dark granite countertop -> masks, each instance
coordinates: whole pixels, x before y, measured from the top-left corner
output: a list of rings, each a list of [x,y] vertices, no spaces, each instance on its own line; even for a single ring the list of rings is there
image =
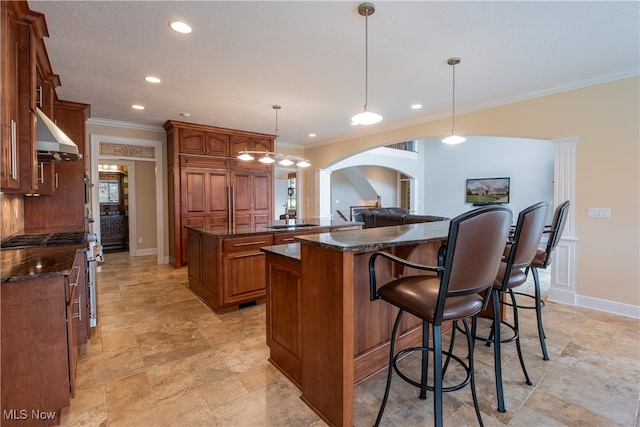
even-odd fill
[[[268,234],[284,232],[294,232],[297,230],[303,230],[318,229],[319,233],[325,232],[329,229],[339,227],[345,227],[364,224],[359,222],[330,219],[308,218],[309,219],[285,220],[274,221],[268,224],[255,225],[257,224],[235,225],[191,226],[186,226],[186,228],[201,232],[216,237],[240,237],[253,235]]]
[[[319,246],[329,249],[344,252],[377,250],[397,246],[425,243],[425,242],[446,240],[449,228],[449,221],[431,222],[397,226],[380,227],[358,230],[298,236],[294,239],[302,244]]]
[[[274,245],[262,247],[261,246],[260,250],[267,253],[279,256],[297,261],[300,261],[300,243],[292,243],[288,244]]]
[[[66,245],[41,247],[9,248],[0,250],[0,278],[2,282],[27,280],[40,277],[49,277],[69,274],[72,267],[77,250],[86,250],[86,244],[80,244],[78,245]]]

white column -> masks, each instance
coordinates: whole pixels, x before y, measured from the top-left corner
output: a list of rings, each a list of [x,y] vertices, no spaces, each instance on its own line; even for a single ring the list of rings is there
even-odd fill
[[[551,266],[550,285],[548,296],[549,300],[572,305],[576,304],[575,261],[577,239],[575,235],[575,156],[577,137],[553,140],[555,148],[554,163],[554,208],[564,201],[569,200],[570,204],[567,220],[562,236],[554,252]]]
[[[315,194],[316,200],[314,216],[320,218],[331,218],[331,171],[323,169],[314,170],[315,186]]]

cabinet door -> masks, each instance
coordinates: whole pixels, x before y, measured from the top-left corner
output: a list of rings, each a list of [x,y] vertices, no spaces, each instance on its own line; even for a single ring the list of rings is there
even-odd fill
[[[213,156],[222,156],[227,157],[229,154],[229,146],[230,140],[229,135],[223,134],[222,133],[206,132],[205,135],[205,154]]]
[[[247,252],[233,253],[225,255],[224,266],[225,272],[223,304],[238,304],[258,299],[264,297],[265,293],[265,276],[266,272],[265,263],[265,254],[258,249],[251,252]]]
[[[18,110],[18,95],[17,90],[18,86],[17,25],[8,6],[9,2],[1,2],[1,49],[2,53],[0,95],[0,121],[0,145],[1,149],[0,166],[0,188],[5,189],[18,189],[20,186],[18,165],[19,157],[17,142]]]
[[[233,215],[236,224],[262,224],[270,222],[272,214],[271,203],[272,198],[271,173],[255,172],[248,172],[234,172],[232,177],[233,195]]]
[[[180,139],[179,137],[180,145],[180,153],[193,154],[205,154],[205,133],[204,131],[189,129],[180,129]]]
[[[39,191],[38,191],[40,195],[51,195],[55,192],[58,187],[58,178],[55,167],[55,164],[51,162],[43,162],[39,162],[38,175],[38,183]]]
[[[261,138],[257,138],[246,136],[241,136],[235,135],[231,137],[231,151],[230,156],[234,158],[232,161],[232,169],[237,170],[236,169],[262,171],[273,171],[273,164],[265,164],[258,161],[260,154],[252,154],[256,158],[251,161],[244,161],[236,159],[235,158],[239,152],[246,150],[263,152],[268,151],[273,151],[273,140],[271,137]]]

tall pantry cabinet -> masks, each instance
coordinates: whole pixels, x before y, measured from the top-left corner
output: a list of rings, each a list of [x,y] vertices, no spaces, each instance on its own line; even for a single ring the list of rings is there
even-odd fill
[[[188,265],[188,235],[185,226],[267,224],[272,220],[273,165],[260,163],[256,160],[248,162],[237,160],[236,156],[239,151],[273,151],[275,135],[257,133],[168,120],[164,125],[167,135],[169,211],[169,229],[170,260],[176,268]]]

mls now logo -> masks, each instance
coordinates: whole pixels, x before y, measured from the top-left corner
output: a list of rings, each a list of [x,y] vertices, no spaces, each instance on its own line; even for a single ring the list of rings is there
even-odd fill
[[[9,410],[3,410],[3,419],[10,420],[27,420],[31,415],[31,419],[42,420],[55,420],[57,415],[55,411],[43,411],[35,409],[31,410],[31,414],[27,409],[11,409]]]

